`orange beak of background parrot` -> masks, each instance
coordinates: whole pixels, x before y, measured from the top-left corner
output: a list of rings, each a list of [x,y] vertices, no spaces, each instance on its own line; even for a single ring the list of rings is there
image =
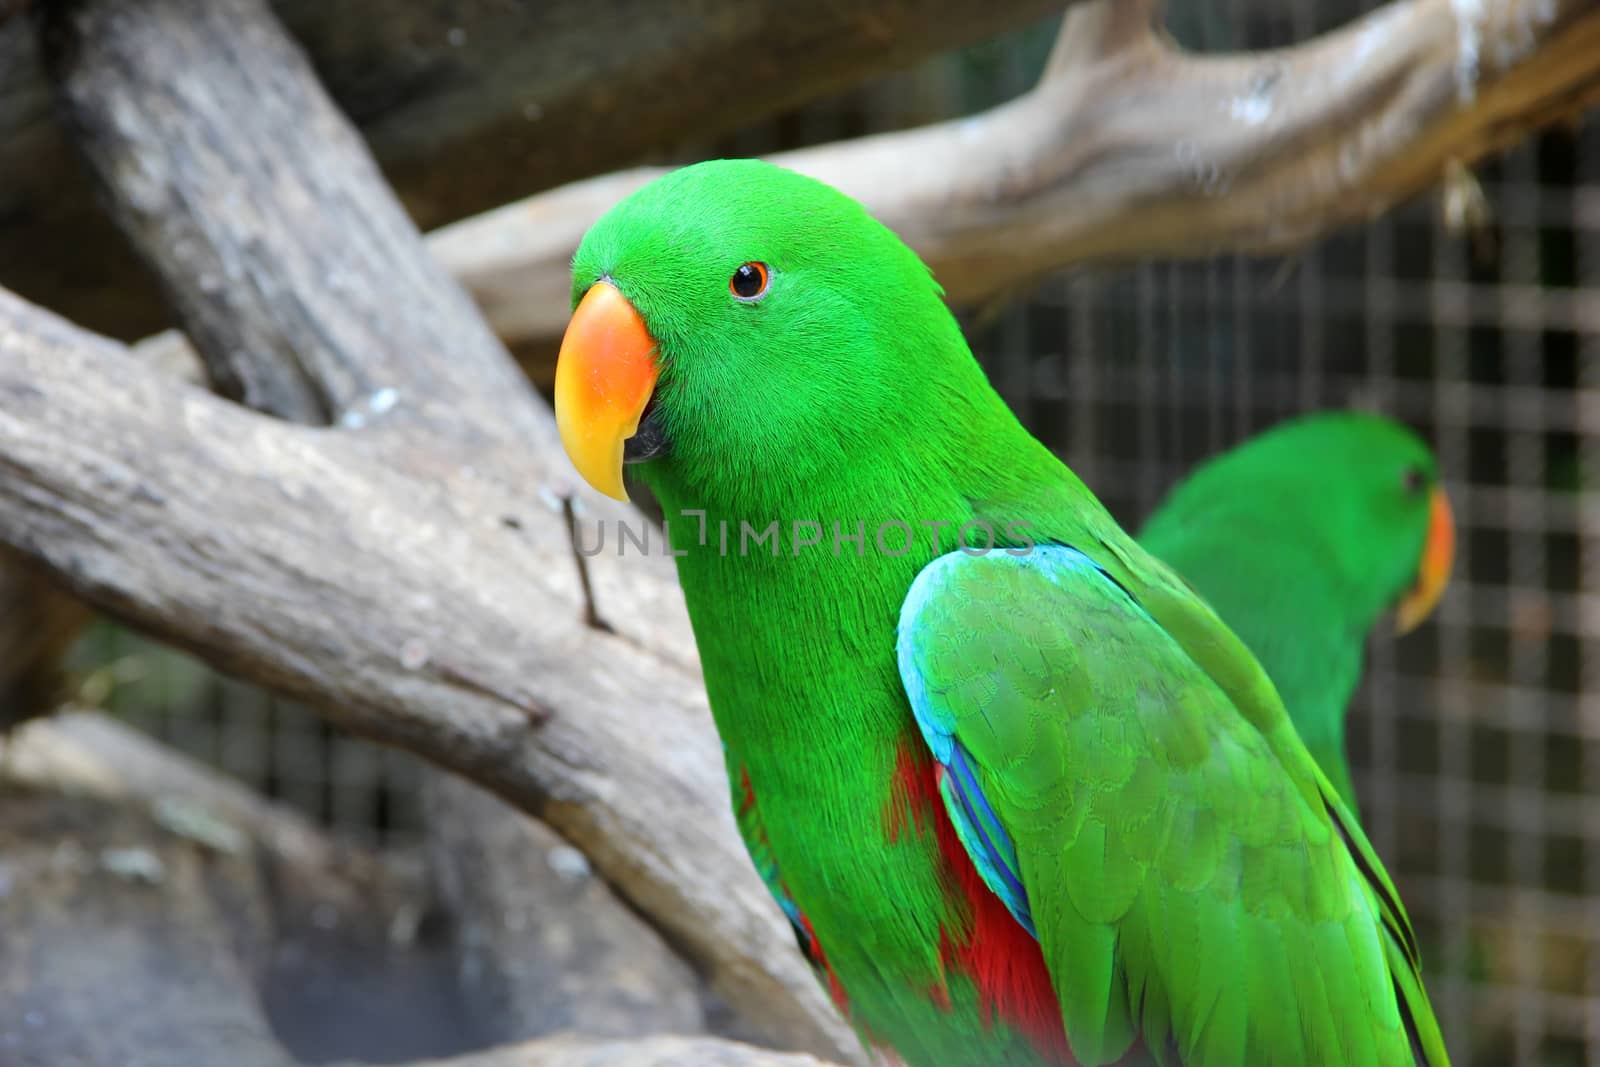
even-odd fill
[[[1455,543],[1455,528],[1451,509],[1442,487],[1435,487],[1432,493],[1429,527],[1415,584],[1400,601],[1396,615],[1396,631],[1401,634],[1407,633],[1423,622],[1433,610],[1445,590],[1453,563]]]
[[[654,390],[659,372],[655,357],[657,345],[635,308],[613,285],[600,280],[587,291],[572,316],[560,347],[554,385],[555,411],[560,438],[571,461],[584,480],[599,491],[622,501],[628,500],[623,480],[625,441],[634,435]]]

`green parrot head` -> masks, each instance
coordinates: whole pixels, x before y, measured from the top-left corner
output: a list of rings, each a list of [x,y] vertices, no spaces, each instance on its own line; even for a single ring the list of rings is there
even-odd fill
[[[564,445],[577,470],[596,489],[624,500],[623,463],[642,463],[648,481],[666,475],[698,492],[717,491],[747,501],[758,486],[793,485],[868,450],[874,441],[906,434],[906,413],[935,393],[960,392],[976,368],[927,268],[893,233],[870,217],[858,202],[817,181],[757,160],[718,160],[675,171],[628,196],[594,225],[583,240],[572,265],[574,314],[562,345],[555,382],[556,413]]]
[[[1191,524],[1208,511],[1242,507],[1271,516],[1274,528],[1317,540],[1315,545],[1256,544],[1239,550],[1265,556],[1281,551],[1332,571],[1328,576],[1363,617],[1393,608],[1398,632],[1405,633],[1428,617],[1446,587],[1453,560],[1455,533],[1451,510],[1431,450],[1416,434],[1394,420],[1362,412],[1322,413],[1291,420],[1201,466],[1171,494],[1140,535],[1147,546],[1182,541],[1182,524]]]

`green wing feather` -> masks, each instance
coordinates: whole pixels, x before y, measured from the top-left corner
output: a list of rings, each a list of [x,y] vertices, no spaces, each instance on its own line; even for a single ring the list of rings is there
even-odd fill
[[[1164,1064],[1447,1064],[1446,1053],[1419,977],[1410,929],[1392,885],[1351,817],[1300,744],[1265,675],[1209,610],[1160,568],[1142,583],[1145,560],[1111,555],[1106,567],[1071,547],[1040,546],[1026,556],[950,554],[921,572],[901,612],[900,663],[911,704],[935,753],[958,744],[1012,844],[1075,1055],[1087,1065],[1115,1061],[1138,1035]],[[1127,591],[1135,586],[1156,602],[1154,611]]]

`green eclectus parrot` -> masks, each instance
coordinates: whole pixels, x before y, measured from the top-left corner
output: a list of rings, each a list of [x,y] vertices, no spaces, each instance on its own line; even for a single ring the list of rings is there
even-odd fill
[[[1417,627],[1431,612],[1447,585],[1454,552],[1454,523],[1431,450],[1412,431],[1389,418],[1362,412],[1333,412],[1292,419],[1201,465],[1162,500],[1139,534],[1141,546],[1184,576],[1253,652],[1273,682],[1309,751],[1352,811],[1358,807],[1345,752],[1345,714],[1360,677],[1367,636],[1392,609],[1399,634]]]
[[[856,202],[824,184],[759,161],[715,161],[676,171],[631,194],[590,229],[574,258],[573,311],[554,382],[557,420],[568,455],[591,486],[624,499],[623,465],[632,460],[664,508],[745,843],[818,974],[869,1047],[913,1067],[1038,1067],[1073,1064],[1445,1065],[1447,1053],[1420,978],[1414,936],[1395,890],[1356,821],[1308,754],[1262,668],[1198,595],[1122,530],[1074,474],[1023,429],[983,376],[926,266]]]

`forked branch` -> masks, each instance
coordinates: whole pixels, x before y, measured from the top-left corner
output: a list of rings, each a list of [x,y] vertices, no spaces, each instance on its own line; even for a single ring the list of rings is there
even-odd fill
[[[1470,163],[1516,143],[1538,127],[1580,113],[1600,98],[1600,12],[1589,0],[1522,0],[1470,5],[1434,0],[1391,3],[1336,31],[1287,49],[1202,57],[1181,52],[1150,25],[1150,3],[1102,0],[1069,11],[1044,78],[1031,93],[970,118],[787,153],[772,159],[830,182],[861,200],[927,259],[954,304],[980,302],[1064,266],[1131,259],[1288,250],[1342,225],[1361,222],[1435,185],[1452,162]],[[472,293],[501,337],[516,344],[559,337],[569,311],[567,264],[586,227],[622,196],[660,173],[638,168],[572,184],[435,232],[429,245]]]
[[[586,627],[563,514],[553,507],[561,458],[528,451],[517,442],[460,441],[372,428],[356,433],[303,427],[260,416],[141,365],[121,348],[0,292],[0,540],[47,567],[80,598],[243,678],[302,699],[353,732],[412,751],[475,780],[539,817],[585,852],[612,885],[666,934],[768,1041],[851,1060],[850,1037],[801,959],[739,842],[729,807],[722,758],[697,672],[681,596],[656,557],[590,560],[596,591],[617,625],[617,634]],[[624,514],[586,496],[594,514],[615,522]]]
[[[113,218],[159,276],[213,381],[267,417],[173,380],[110,344],[0,292],[0,540],[45,567],[87,602],[197,652],[218,667],[301,698],[352,729],[468,775],[560,830],[711,981],[752,1033],[782,1045],[848,1055],[851,1039],[792,945],[733,828],[719,750],[698,681],[686,616],[664,559],[591,561],[589,590],[619,615],[619,634],[586,626],[561,500],[568,477],[548,413],[457,285],[438,267],[355,133],[261,0],[72,0],[40,12],[41,45],[65,115]],[[488,844],[476,815],[437,845]],[[453,902],[473,907],[486,896],[456,893]]]

